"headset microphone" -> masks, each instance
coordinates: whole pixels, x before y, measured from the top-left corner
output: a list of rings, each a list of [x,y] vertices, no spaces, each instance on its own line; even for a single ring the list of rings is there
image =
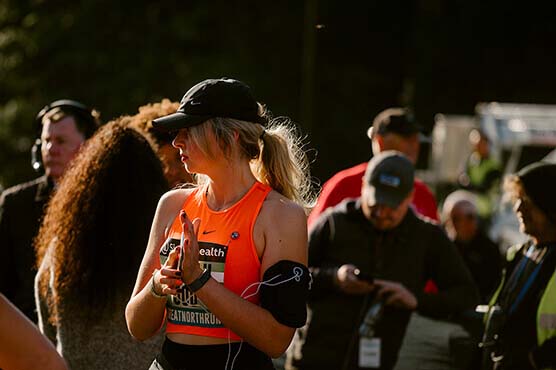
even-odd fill
[[[36,138],[31,149],[31,164],[33,169],[37,172],[38,172],[42,171],[43,167],[41,153],[41,140],[40,138]]]

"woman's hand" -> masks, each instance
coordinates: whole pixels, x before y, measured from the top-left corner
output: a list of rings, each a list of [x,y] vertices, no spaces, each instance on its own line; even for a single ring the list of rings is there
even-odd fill
[[[181,246],[178,246],[171,251],[165,263],[162,267],[160,271],[155,270],[153,280],[154,290],[159,294],[165,294],[178,295],[178,289],[183,284],[180,272],[177,268]]]
[[[180,220],[182,224],[183,240],[183,245],[175,248],[170,254],[161,272],[169,280],[160,281],[164,283],[167,281],[171,283],[171,280],[180,279],[180,283],[189,284],[199,277],[203,271],[199,263],[199,248],[197,240],[197,236],[201,219],[195,219],[192,223],[183,210],[180,213]],[[170,294],[177,294],[174,288],[175,292]],[[181,267],[179,264],[181,261]]]
[[[162,286],[162,293],[176,295],[180,286],[184,283],[189,284],[199,277],[203,271],[199,263],[199,248],[197,238],[200,223],[200,219],[195,219],[192,223],[183,209],[180,213],[180,219],[182,226],[183,238],[183,244],[173,249],[170,253],[166,262],[160,271],[160,277],[159,282]],[[155,274],[155,289],[157,288],[156,284],[157,278]]]

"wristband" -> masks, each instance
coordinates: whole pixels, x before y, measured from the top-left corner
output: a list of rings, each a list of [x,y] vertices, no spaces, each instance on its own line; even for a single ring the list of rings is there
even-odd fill
[[[152,275],[152,277],[150,281],[150,292],[153,297],[160,299],[165,298],[168,296],[164,294],[160,294],[156,292],[155,287],[154,288],[155,283],[154,278],[155,280],[155,275],[158,270],[155,270]]]
[[[203,273],[196,279],[189,284],[187,284],[187,288],[193,293],[194,293],[203,287],[207,282],[210,279],[211,275],[210,271],[208,269],[204,269]]]

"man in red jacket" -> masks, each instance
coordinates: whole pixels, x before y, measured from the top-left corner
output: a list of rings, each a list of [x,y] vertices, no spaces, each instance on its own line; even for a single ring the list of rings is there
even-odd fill
[[[372,143],[373,154],[388,150],[396,150],[404,153],[415,165],[419,152],[419,133],[422,129],[413,119],[412,115],[404,108],[388,108],[377,115],[367,133]],[[347,198],[358,198],[361,194],[362,179],[368,162],[365,162],[337,173],[324,183],[316,205],[309,216],[308,221],[309,227],[324,210],[337,204]],[[412,201],[412,206],[417,213],[438,222],[437,205],[434,196],[427,186],[415,177],[414,186],[414,195]]]

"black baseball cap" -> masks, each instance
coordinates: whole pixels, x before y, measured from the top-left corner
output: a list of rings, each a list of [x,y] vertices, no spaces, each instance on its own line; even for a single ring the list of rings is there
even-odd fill
[[[372,125],[367,132],[368,137],[372,139],[373,135],[378,134],[383,135],[387,133],[395,133],[405,137],[422,132],[423,128],[416,122],[412,113],[408,108],[389,108],[379,113],[375,118]]]
[[[253,96],[250,87],[244,83],[238,80],[227,78],[221,78],[219,79],[207,79],[197,84],[188,90],[183,97],[176,113],[153,120],[153,127],[160,130],[169,131],[195,126],[200,124],[211,118],[219,117],[236,119],[255,123],[266,124],[267,119],[259,115],[259,105]]]
[[[375,155],[369,162],[364,177],[364,182],[367,187],[368,195],[367,201],[370,206],[379,205],[384,205],[395,208],[409,195],[414,186],[414,167],[411,161],[405,155],[398,151],[385,151]]]

